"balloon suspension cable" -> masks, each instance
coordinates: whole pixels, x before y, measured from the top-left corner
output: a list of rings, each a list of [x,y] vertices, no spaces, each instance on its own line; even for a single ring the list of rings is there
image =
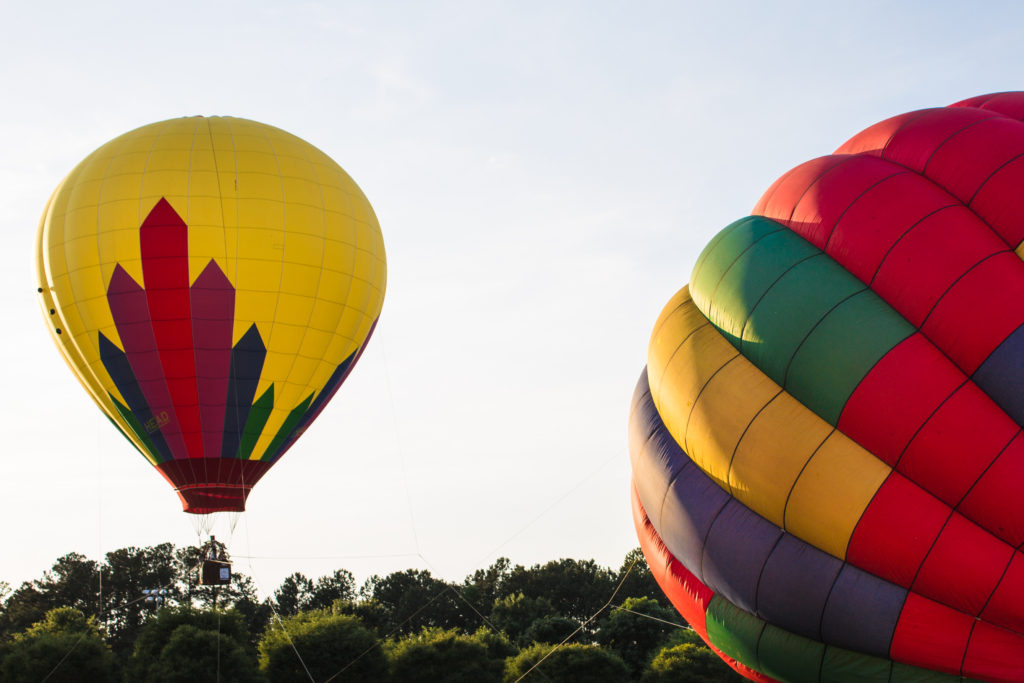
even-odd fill
[[[196,514],[189,514],[190,520],[197,537],[197,544],[201,546],[219,529],[226,529],[227,541],[226,545],[230,545],[236,530],[239,520],[243,517],[244,511],[219,511],[210,513]]]
[[[612,605],[612,611],[622,611],[640,617],[657,622],[672,626],[679,629],[694,630],[689,625],[663,619],[627,608],[620,604],[620,605]]]
[[[209,519],[209,514],[190,514],[189,517],[197,537],[197,545],[202,545],[203,535],[208,534],[211,522]]]
[[[352,666],[360,659],[374,649],[380,646],[392,636],[397,633],[420,613],[436,601],[450,592],[462,599],[489,627],[498,633],[498,629],[491,624],[454,586],[449,585],[437,593],[429,600],[413,612],[404,620],[382,636],[378,637],[375,642],[364,650],[331,676],[323,681],[323,683],[330,683]]]
[[[640,558],[635,558],[627,570],[623,575],[618,584],[604,605],[600,607],[597,611],[579,625],[577,629],[570,634],[542,657],[529,669],[514,681],[517,683],[525,678],[536,669],[549,657],[561,648],[572,639],[590,623],[593,621],[613,603],[615,597],[618,593]]]
[[[285,636],[306,674],[313,683],[316,683],[316,680],[305,663],[279,613],[269,593],[266,602],[272,611],[274,620]],[[263,592],[260,584],[257,578],[254,566],[252,560],[249,531],[247,519],[244,526],[245,532],[245,539],[246,549],[250,554],[243,556],[247,558],[250,578],[256,585],[258,591]]]

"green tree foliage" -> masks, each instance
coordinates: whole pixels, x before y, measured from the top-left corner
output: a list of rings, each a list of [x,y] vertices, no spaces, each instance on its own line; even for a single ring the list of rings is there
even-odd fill
[[[64,634],[83,634],[100,637],[100,630],[94,617],[88,617],[76,608],[68,607],[62,607],[49,610],[42,620],[30,626],[20,638],[32,637],[45,634],[57,635]]]
[[[493,657],[486,644],[480,639],[461,634],[454,629],[427,628],[417,634],[393,643],[389,648],[392,680],[407,683],[497,683],[501,681],[504,667],[504,659]]]
[[[564,641],[577,631],[581,625],[577,621],[558,614],[540,617],[529,626],[520,639],[523,644],[540,643],[558,644]]]
[[[349,600],[336,600],[332,605],[330,611],[334,614],[343,614],[355,617],[367,628],[374,632],[380,638],[388,637],[391,626],[392,620],[387,609],[377,601],[371,598]]]
[[[488,652],[490,658],[503,661],[508,658],[517,654],[519,650],[504,634],[494,631],[487,627],[483,626],[469,636],[474,640],[484,645]]]
[[[202,629],[185,623],[174,629],[169,639],[145,671],[145,677],[133,680],[144,680],[150,683],[256,683],[263,680],[254,659],[242,644],[225,634],[211,629]]]
[[[312,679],[319,681],[330,680],[340,682],[377,682],[386,678],[388,665],[384,653],[375,636],[354,617],[322,611],[315,611],[298,614],[271,625],[266,631],[259,645],[259,664],[266,677],[275,683],[304,683]]]
[[[509,671],[524,670],[572,633],[575,645],[559,648],[543,666],[542,679],[586,680],[592,667],[600,681],[644,677],[649,681],[686,680],[739,680],[690,632],[658,621],[683,622],[665,603],[638,548],[627,554],[618,570],[598,566],[593,560],[563,559],[526,568],[503,558],[455,583],[445,582],[420,569],[370,577],[357,593],[352,575],[342,568],[313,580],[297,572],[286,578],[269,599],[258,600],[252,580],[236,570],[228,587],[198,586],[202,548],[162,545],[114,550],[98,564],[75,552],[63,556],[39,579],[14,588],[0,580],[0,663],[10,675],[0,680],[39,677],[40,668],[64,657],[95,680],[102,680],[113,649],[112,669],[124,667],[127,680],[202,680],[211,670],[223,680],[259,680],[265,674],[272,680],[310,680],[303,662],[318,680],[385,680],[388,664],[379,642],[391,637],[388,651],[404,658],[396,667],[423,672],[431,660],[454,678],[464,670],[450,663],[464,652],[466,669],[485,679],[480,650],[494,673],[497,661],[508,662]],[[168,608],[154,614],[142,600],[144,588],[168,588]],[[289,618],[267,631],[274,608]],[[79,610],[46,616],[51,609],[63,606]],[[613,594],[619,608],[604,610]],[[596,615],[581,632],[578,625]],[[64,640],[70,636],[76,644],[70,649]],[[99,661],[95,676],[89,667]]]
[[[221,681],[261,681],[257,668],[255,650],[250,646],[244,616],[235,610],[223,612],[185,607],[171,607],[162,609],[147,620],[140,630],[134,645],[134,651],[125,668],[127,679],[134,681],[188,681],[217,680],[218,670]],[[198,678],[177,678],[179,672],[189,672]],[[189,644],[196,648],[190,660],[187,648]]]
[[[7,635],[20,632],[42,619],[49,610],[58,607],[72,607],[86,614],[96,614],[100,612],[99,584],[100,580],[99,567],[97,563],[78,553],[70,553],[57,559],[51,569],[45,572],[42,578],[32,582],[25,582],[6,599],[1,626]]]
[[[268,603],[258,599],[256,589],[251,579],[233,567],[232,572],[231,583],[226,585],[206,586],[199,584],[199,573],[204,557],[204,548],[196,546],[186,546],[174,551],[173,565],[176,570],[176,581],[177,599],[182,605],[204,609],[233,609],[243,616],[250,635],[249,643],[255,646],[272,615],[272,609]],[[211,543],[223,557],[230,559],[223,543],[211,539]]]
[[[305,611],[331,609],[336,601],[351,602],[356,598],[355,579],[348,570],[340,569],[331,574],[320,577],[315,582],[297,572],[285,578],[280,586],[274,593],[273,598],[277,613],[282,616],[291,616]]]
[[[685,644],[692,644],[701,647],[706,647],[705,642],[696,631],[691,628],[678,629],[671,633],[665,647],[668,647]]]
[[[638,597],[644,597],[659,601],[663,599],[663,594],[646,561],[641,549],[638,547],[627,553],[617,573],[617,580],[622,581],[619,596]]]
[[[604,605],[612,594],[617,584],[616,575],[610,569],[600,566],[593,560],[562,559],[526,569],[518,564],[513,568],[503,583],[506,594],[521,593],[526,597],[535,598],[544,597],[551,602],[557,613],[582,622],[588,619]]]
[[[319,577],[314,584],[310,593],[309,599],[304,609],[317,610],[329,609],[338,601],[353,601],[356,596],[356,586],[354,577],[348,570],[338,569],[331,574]]]
[[[93,561],[78,553],[70,553],[59,558],[50,570],[44,573],[43,578],[36,582],[37,589],[46,596],[53,604],[77,609],[86,614],[95,614],[100,608],[97,592],[99,580],[99,566]]]
[[[103,563],[97,563],[77,553],[70,553],[59,558],[40,580],[24,583],[7,597],[0,612],[0,636],[19,632],[41,619],[47,611],[56,607],[73,607],[87,614],[97,615],[104,628],[108,642],[119,657],[126,658],[130,655],[134,641],[150,608],[142,600],[142,589],[166,588],[171,592],[170,599],[187,605],[210,606],[215,604],[235,607],[248,616],[250,629],[258,634],[269,616],[269,607],[262,607],[250,580],[242,574],[235,573],[231,586],[220,588],[197,586],[198,547],[177,549],[170,543],[144,548],[128,547],[108,552]]]
[[[483,613],[487,613],[496,601],[509,595],[505,584],[511,570],[511,563],[509,559],[503,557],[497,559],[491,566],[485,569],[478,569],[464,580],[461,590],[461,596],[478,610]]]
[[[0,680],[12,683],[27,683],[45,680],[57,683],[77,683],[81,681],[95,681],[99,683],[117,680],[117,665],[115,657],[103,640],[96,621],[75,608],[64,607],[48,611],[44,618],[13,638],[0,649]]]
[[[708,648],[691,643],[686,643],[662,649],[654,658],[641,680],[644,683],[742,683],[745,679],[734,671]]]
[[[255,588],[251,579],[243,574],[237,572],[231,579],[239,584],[238,592],[232,601],[231,609],[239,613],[243,617],[249,637],[249,644],[255,647],[261,638],[266,627],[270,622],[273,615],[273,609],[268,600],[259,601]]]
[[[47,610],[56,606],[30,582],[25,582],[11,593],[5,601],[3,610],[0,614],[0,633],[5,638],[10,638],[13,634],[23,631],[36,622],[43,618]]]
[[[276,613],[282,617],[290,617],[304,611],[313,587],[313,582],[301,573],[297,572],[286,577],[272,595]]]
[[[504,680],[510,682],[515,681],[533,669],[531,676],[537,679],[560,683],[604,683],[612,681],[624,681],[629,679],[628,669],[625,663],[615,654],[598,646],[573,643],[559,647],[548,644],[538,643],[521,651],[519,655],[509,659],[506,665]]]
[[[676,622],[681,621],[674,610],[662,607],[656,600],[646,597],[631,597],[625,599],[619,608],[613,610],[601,624],[598,633],[598,642],[618,654],[627,664],[634,675],[639,675],[647,665],[654,654],[666,644],[675,630],[686,630],[663,622]]]
[[[105,565],[101,569],[103,574],[102,597],[105,608],[103,615],[110,643],[116,653],[123,657],[128,657],[147,613],[150,609],[142,599],[142,590],[167,587],[173,590],[177,579],[173,544],[165,543],[145,548],[129,547],[107,552]]]
[[[0,642],[2,642],[5,631],[4,627],[7,621],[7,612],[6,601],[13,591],[9,583],[5,581],[0,580]]]
[[[542,596],[534,598],[526,597],[522,592],[511,595],[507,595],[495,600],[491,609],[490,620],[493,625],[501,630],[510,638],[523,646],[532,642],[523,637],[526,632],[534,622],[544,617],[558,616],[556,611],[550,600]]]
[[[389,616],[386,628],[388,633],[409,634],[416,633],[427,627],[438,627],[442,629],[476,627],[480,622],[479,618],[459,597],[453,586],[432,576],[428,570],[410,570],[394,572],[384,577],[372,576],[361,589],[362,596],[375,600]]]

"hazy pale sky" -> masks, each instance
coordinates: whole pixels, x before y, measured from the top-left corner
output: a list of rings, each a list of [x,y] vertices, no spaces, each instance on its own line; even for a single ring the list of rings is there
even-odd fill
[[[0,219],[1,391],[0,578],[14,584],[40,576],[58,556],[74,550],[95,559],[120,546],[195,543],[196,533],[171,488],[94,407],[53,348],[36,302],[33,256],[39,215],[59,180],[98,145],[144,123],[193,114],[241,116],[284,128],[326,151],[359,183],[378,213],[388,253],[390,281],[380,324],[360,364],[319,419],[255,489],[228,547],[266,595],[292,570],[314,578],[343,566],[360,578],[415,566],[456,581],[503,555],[525,565],[564,557],[590,558],[615,567],[636,543],[630,515],[626,421],[631,392],[645,361],[648,335],[663,304],[683,285],[702,246],[722,227],[745,214],[776,177],[806,159],[829,153],[855,132],[885,117],[993,91],[1020,89],[1024,7],[1013,2],[420,2],[0,2]]]

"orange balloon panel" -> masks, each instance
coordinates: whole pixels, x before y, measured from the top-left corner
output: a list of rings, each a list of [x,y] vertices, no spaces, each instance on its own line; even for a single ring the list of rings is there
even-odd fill
[[[177,489],[187,512],[242,510],[250,488],[314,420],[354,366],[381,312],[386,282],[385,252],[379,225],[370,204],[353,180],[324,153],[293,135],[261,123],[229,117],[189,117],[154,123],[118,137],[92,153],[62,181],[48,203],[40,225],[37,258],[40,292],[55,341],[74,373],[108,417]]]

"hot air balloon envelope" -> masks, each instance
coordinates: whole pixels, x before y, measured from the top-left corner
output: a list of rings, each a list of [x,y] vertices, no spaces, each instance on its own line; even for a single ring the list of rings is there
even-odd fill
[[[1004,93],[896,116],[859,133],[832,154],[800,165],[774,182],[749,215],[726,227],[704,248],[685,287],[665,307],[651,336],[646,369],[636,389],[630,425],[635,519],[642,546],[667,596],[710,645],[748,679],[768,681],[1024,681],[1024,267],[1024,93]]]
[[[41,301],[54,339],[69,366],[103,412],[176,489],[187,512],[242,511],[250,488],[288,449],[318,415],[353,368],[380,314],[386,282],[385,254],[379,226],[369,202],[351,178],[323,152],[283,130],[240,118],[192,116],[151,124],[118,137],[93,152],[64,179],[48,202],[39,228],[37,260]]]

